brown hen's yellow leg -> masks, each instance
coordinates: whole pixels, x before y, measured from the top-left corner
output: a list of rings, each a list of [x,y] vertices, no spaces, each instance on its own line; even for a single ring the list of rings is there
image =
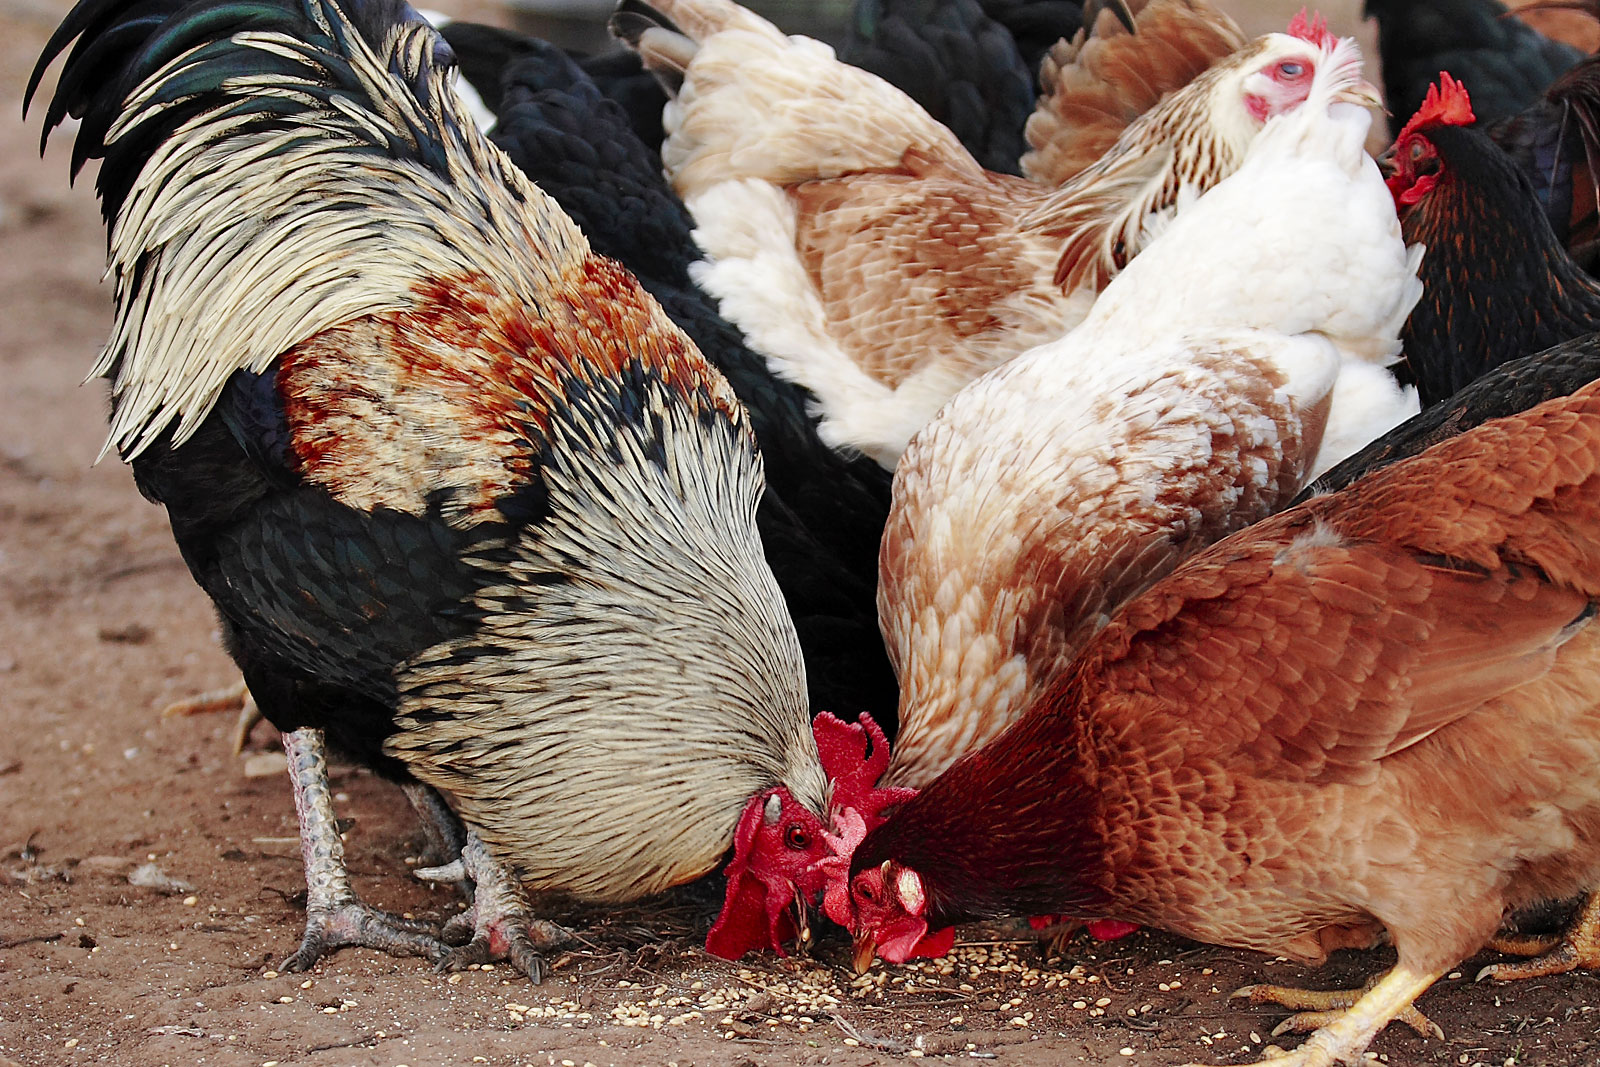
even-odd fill
[[[162,708],[161,717],[193,716],[237,709],[239,713],[235,725],[232,750],[235,755],[241,753],[252,729],[263,717],[244,682],[240,681],[236,685],[202,693],[190,698],[174,702]]]
[[[1356,1005],[1380,983],[1381,977],[1368,982],[1362,989],[1319,991],[1272,985],[1250,985],[1234,991],[1229,998],[1247,998],[1253,1003],[1270,1003],[1296,1010],[1296,1014],[1283,1021],[1271,1032],[1274,1037],[1289,1033],[1308,1033],[1333,1023]],[[1442,1030],[1412,1005],[1408,1005],[1392,1017],[1405,1023],[1423,1037],[1443,1037]]]
[[[1510,981],[1566,973],[1573,970],[1600,967],[1600,894],[1590,894],[1578,918],[1563,936],[1556,938],[1520,937],[1497,937],[1489,942],[1489,948],[1512,955],[1536,957],[1523,962],[1492,964],[1484,967],[1476,976],[1479,981],[1489,978]]]
[[[1318,1029],[1298,1048],[1286,1054],[1253,1064],[1248,1067],[1333,1067],[1337,1064],[1354,1063],[1375,1037],[1389,1022],[1405,1017],[1416,999],[1443,973],[1442,969],[1424,973],[1410,968],[1402,961],[1329,1022]],[[1279,1003],[1321,1001],[1325,994],[1278,987],[1248,987],[1237,994],[1258,998],[1251,990],[1272,990],[1274,995],[1263,995],[1260,999]],[[1333,993],[1325,996],[1339,997],[1350,994]]]

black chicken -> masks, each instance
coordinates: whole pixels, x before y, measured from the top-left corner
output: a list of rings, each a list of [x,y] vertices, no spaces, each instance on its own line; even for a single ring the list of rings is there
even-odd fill
[[[709,872],[748,822],[742,846],[781,910],[794,900],[796,878],[820,853],[828,787],[809,726],[799,645],[755,531],[762,468],[746,415],[725,383],[625,270],[595,255],[570,220],[477,132],[449,84],[449,49],[401,0],[82,0],[50,40],[28,90],[74,38],[45,126],[80,115],[73,167],[97,157],[116,299],[114,331],[95,371],[112,379],[111,439],[146,496],[165,505],[189,570],[216,604],[228,647],[267,718],[285,732],[309,886],[307,932],[287,968],[306,968],[329,948],[355,943],[462,964],[502,953],[535,978],[543,969],[536,950],[556,932],[530,917],[523,886],[609,901],[632,899]],[[447,792],[470,832],[456,870],[476,883],[470,943],[451,952],[428,929],[375,912],[350,891],[327,786],[323,738],[367,765]]]
[[[1484,133],[1471,127],[1475,107],[1464,88],[1446,75],[1400,134],[1388,163],[1392,173],[1389,180],[1407,243],[1427,246],[1419,274],[1425,292],[1402,333],[1405,359],[1399,370],[1416,382],[1424,408],[1445,399],[1498,364],[1600,330],[1600,285],[1583,272],[1556,239],[1528,177]]]
[[[1395,119],[1412,114],[1421,106],[1428,89],[1441,72],[1448,72],[1472,88],[1480,121],[1491,122],[1510,117],[1532,104],[1555,79],[1582,58],[1581,51],[1547,38],[1516,18],[1507,17],[1507,8],[1497,0],[1365,0],[1365,15],[1376,19],[1386,102]]]

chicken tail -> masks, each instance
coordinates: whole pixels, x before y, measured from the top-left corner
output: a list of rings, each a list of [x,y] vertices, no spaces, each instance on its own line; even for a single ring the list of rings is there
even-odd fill
[[[1031,151],[1022,158],[1022,172],[1035,182],[1058,187],[1104,156],[1134,119],[1157,105],[1169,93],[1184,86],[1218,60],[1242,48],[1248,41],[1233,19],[1203,0],[1154,0],[1133,16],[1120,4],[1090,22],[1070,41],[1057,42],[1042,62],[1039,76],[1042,92],[1025,130]]]
[[[625,0],[611,26],[672,91],[689,85],[693,91],[669,102],[662,120],[668,135],[662,150],[663,164],[678,193],[687,200],[713,184],[747,178],[780,184],[837,176],[862,170],[895,168],[909,148],[978,174],[982,171],[956,138],[901,91],[869,73],[839,61],[830,47],[806,37],[788,37],[766,20],[726,0]]]
[[[103,160],[97,184],[110,233],[109,267],[117,309],[111,337],[92,373],[112,378],[113,412],[107,445],[131,460],[172,428],[172,445],[182,444],[204,421],[235,371],[263,372],[282,353],[342,321],[409,308],[427,286],[471,272],[527,295],[548,287],[551,272],[589,255],[581,232],[484,139],[450,84],[454,56],[436,32],[402,0],[153,0],[129,9],[119,0],[81,0],[50,40],[29,83],[30,102],[46,68],[76,39],[46,114],[45,136],[69,114],[82,118],[73,149],[74,174],[91,157]]]

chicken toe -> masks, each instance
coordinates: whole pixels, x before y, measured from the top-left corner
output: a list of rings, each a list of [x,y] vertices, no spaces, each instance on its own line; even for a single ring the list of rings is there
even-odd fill
[[[1326,993],[1263,985],[1246,987],[1234,993],[1257,1002],[1270,1002],[1297,1008],[1303,1007],[1330,1014],[1331,1020],[1320,1026],[1302,1045],[1291,1052],[1266,1059],[1247,1067],[1333,1067],[1337,1064],[1357,1062],[1368,1045],[1389,1022],[1407,1017],[1416,998],[1437,980],[1444,970],[1420,971],[1408,966],[1403,960],[1364,992],[1330,991]],[[1443,1036],[1435,1025],[1419,1015],[1430,1036]],[[1341,1002],[1349,1006],[1333,1014]]]
[[[236,755],[241,753],[255,724],[264,718],[244,681],[234,685],[201,693],[189,698],[172,702],[160,711],[161,718],[193,716],[238,709],[232,739],[232,751]]]
[[[1481,969],[1476,977],[1479,982],[1487,978],[1509,981],[1566,973],[1573,970],[1600,967],[1600,894],[1591,894],[1578,917],[1566,933],[1558,938],[1520,937],[1497,937],[1489,942],[1489,947],[1497,951],[1513,955],[1534,957],[1521,962],[1491,964]]]
[[[1380,979],[1376,978],[1360,989],[1334,990],[1309,990],[1292,987],[1262,984],[1245,986],[1230,994],[1230,998],[1246,998],[1252,1003],[1271,1003],[1297,1011],[1272,1030],[1272,1036],[1277,1037],[1289,1033],[1310,1033],[1332,1023],[1354,1006],[1377,985]],[[1392,1017],[1410,1026],[1423,1037],[1443,1037],[1442,1030],[1412,1005],[1408,1005]]]
[[[431,924],[388,915],[361,902],[351,888],[333,810],[327,772],[325,741],[321,730],[306,728],[283,734],[299,824],[307,887],[307,921],[301,944],[280,966],[282,971],[303,971],[314,965],[322,956],[341,947],[354,945],[379,949],[390,954],[439,959],[447,950]]]
[[[532,917],[521,883],[506,866],[494,858],[474,831],[469,830],[459,864],[415,873],[430,880],[457,880],[463,873],[473,884],[473,904],[447,924],[445,934],[447,941],[466,932],[470,922],[471,938],[464,944],[448,950],[437,962],[439,970],[459,970],[476,963],[506,960],[537,984],[541,982],[548,969],[540,952],[566,942],[572,934],[557,924]]]

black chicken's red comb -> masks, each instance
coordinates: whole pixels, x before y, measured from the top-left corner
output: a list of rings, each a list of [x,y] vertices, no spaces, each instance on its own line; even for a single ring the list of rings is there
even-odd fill
[[[1430,86],[1423,103],[1401,131],[1396,140],[1397,144],[1420,127],[1427,126],[1464,126],[1472,124],[1475,120],[1470,97],[1464,85],[1446,72],[1441,72],[1439,84]]]
[[[832,809],[853,808],[862,813],[871,825],[876,825],[875,818],[884,807],[913,795],[913,790],[876,787],[876,782],[889,767],[890,749],[884,732],[866,712],[861,713],[856,723],[848,723],[828,712],[823,712],[813,721],[813,731],[823,769],[833,783]]]

